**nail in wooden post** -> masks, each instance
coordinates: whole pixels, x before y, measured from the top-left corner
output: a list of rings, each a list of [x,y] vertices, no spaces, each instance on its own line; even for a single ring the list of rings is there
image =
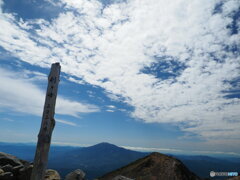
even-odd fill
[[[41,127],[38,136],[38,140],[34,161],[34,165],[31,176],[31,180],[43,180],[44,178],[48,160],[48,155],[50,147],[52,133],[55,125],[54,115],[55,113],[55,107],[57,94],[60,75],[60,71],[61,67],[59,63],[53,63],[51,67],[51,71],[48,77],[48,84],[43,113]]]

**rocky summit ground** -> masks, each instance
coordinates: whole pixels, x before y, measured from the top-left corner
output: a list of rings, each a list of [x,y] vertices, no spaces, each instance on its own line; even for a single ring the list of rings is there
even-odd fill
[[[4,153],[0,152],[0,180],[30,180],[31,173],[33,168],[33,164],[23,160],[17,158],[17,157]],[[47,171],[46,169],[45,180],[60,180],[60,177],[57,171],[51,169],[48,169]]]
[[[111,180],[119,175],[120,175],[127,178],[137,180],[200,180],[200,178],[186,168],[186,167],[182,162],[175,158],[155,152],[128,165],[109,173],[97,179],[102,180]]]
[[[97,179],[99,180],[160,180],[201,180],[196,175],[188,170],[182,162],[175,158],[158,153],[153,153],[128,165],[116,170],[109,173]],[[17,158],[17,157],[4,153],[0,153],[0,180],[30,180],[30,178],[33,166],[32,164],[26,161]],[[82,170],[78,169],[69,173],[65,178],[65,180],[85,180],[85,174]],[[61,178],[56,170],[48,169],[45,176],[45,180],[60,180]]]
[[[4,153],[0,153],[0,180],[24,180],[29,179],[33,165],[26,161],[22,160],[19,159],[14,156]]]

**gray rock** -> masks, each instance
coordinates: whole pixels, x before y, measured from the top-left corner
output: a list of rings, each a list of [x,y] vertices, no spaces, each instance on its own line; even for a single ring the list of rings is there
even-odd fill
[[[124,176],[119,175],[115,177],[111,180],[134,180],[132,179],[128,178]]]
[[[12,172],[13,171],[13,167],[9,164],[5,165],[0,168],[5,172]]]
[[[13,167],[11,171],[13,174],[15,178],[16,176],[16,179],[19,174],[20,169],[24,167],[22,165],[18,165],[18,166]]]
[[[31,175],[33,167],[33,165],[30,165],[26,166],[20,169],[19,172],[18,179],[21,180],[30,180]]]
[[[13,168],[12,172],[15,174],[15,173],[19,172],[19,170],[23,168],[23,165],[19,165],[14,167]]]
[[[9,164],[12,166],[24,165],[23,164],[24,161],[22,162],[17,158],[14,156],[1,152],[0,153],[0,166],[3,166]]]
[[[4,153],[0,152],[0,180],[30,180],[33,167],[33,164],[29,162],[19,159],[17,157]],[[54,170],[48,169],[46,172],[44,180],[59,180],[61,179],[59,174],[58,172]],[[77,170],[75,173],[77,178],[79,175],[80,177],[85,176],[85,173],[81,172]],[[74,178],[74,173],[73,176]]]
[[[0,174],[0,179],[3,180],[13,180],[16,178],[12,175],[14,174],[10,172],[5,172]]]
[[[59,173],[57,171],[50,169],[48,169],[47,171],[46,169],[45,180],[60,180],[61,179]]]
[[[78,169],[68,174],[65,178],[65,180],[84,180],[85,174],[82,170]]]

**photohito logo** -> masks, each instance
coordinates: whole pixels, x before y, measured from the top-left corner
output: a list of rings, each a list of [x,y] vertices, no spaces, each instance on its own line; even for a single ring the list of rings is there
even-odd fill
[[[221,176],[238,176],[238,172],[217,172],[211,171],[210,173],[210,177]]]
[[[238,176],[238,172],[228,172],[228,176]]]
[[[214,177],[215,176],[215,172],[213,171],[210,172],[210,177]]]

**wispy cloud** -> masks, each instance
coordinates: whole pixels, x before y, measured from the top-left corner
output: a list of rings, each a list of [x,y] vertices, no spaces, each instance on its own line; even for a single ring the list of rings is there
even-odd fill
[[[27,70],[23,70],[25,71],[21,72],[21,74],[18,74],[24,78],[29,80],[30,81],[36,81],[34,82],[39,81],[45,81],[46,83],[47,79],[47,75],[43,73],[34,71]]]
[[[45,92],[40,89],[34,84],[30,81],[21,77],[21,72],[17,73],[17,72],[10,71],[0,68],[0,75],[1,73],[0,80],[1,84],[0,89],[0,106],[2,110],[5,109],[9,111],[14,111],[31,114],[39,116],[42,114],[44,102]],[[68,115],[78,117],[82,113],[88,113],[100,111],[98,107],[94,105],[81,103],[76,101],[69,100],[60,95],[57,97],[56,108],[56,113],[59,114]],[[69,125],[74,125],[76,124],[68,122]],[[63,121],[60,122],[64,123]]]
[[[136,1],[131,1],[115,3],[105,7],[97,0],[87,1],[63,0],[61,1],[65,6],[65,11],[56,18],[49,21],[40,19],[28,21],[16,20],[12,14],[1,13],[0,18],[2,27],[0,31],[0,46],[22,60],[26,62],[44,67],[60,59],[62,64],[62,70],[66,73],[79,78],[79,83],[86,82],[90,84],[99,86],[105,89],[107,94],[134,107],[134,110],[131,115],[146,122],[160,122],[175,123],[185,132],[194,133],[205,139],[235,139],[240,137],[240,102],[239,98],[226,98],[223,92],[232,88],[231,81],[239,77],[239,53],[233,49],[239,46],[239,34],[232,32],[233,15],[238,11],[238,0],[221,1],[222,9],[216,12],[216,6],[218,2],[206,0],[199,1],[195,0],[181,0],[169,3],[164,0]],[[155,68],[155,64],[173,64],[165,68]],[[173,73],[175,76],[163,77],[161,73]],[[79,112],[74,111],[69,113],[76,116]],[[234,25],[239,30],[239,23]],[[22,110],[19,106],[14,108]],[[39,26],[37,30],[35,25]]]
[[[111,108],[109,109],[114,109],[117,108],[113,105],[108,105],[105,107]]]
[[[87,147],[91,145],[88,144],[82,144],[76,143],[66,142],[54,141],[53,141],[50,143],[54,145],[67,146],[82,147]]]
[[[153,148],[139,147],[125,146],[120,146],[127,149],[129,149],[139,151],[153,152],[153,151],[157,152],[155,151],[160,152],[162,151],[167,152],[182,152],[184,151],[179,149],[165,148]]]
[[[0,118],[0,120],[11,122],[14,122],[14,120],[9,118]]]
[[[70,121],[58,119],[55,119],[57,122],[68,125],[73,126],[79,126],[77,124]]]
[[[203,155],[201,154],[212,155],[227,155],[240,156],[240,154],[235,152],[231,152],[217,151],[208,151],[196,150],[188,151],[180,149],[164,148],[152,148],[140,147],[124,146],[120,146],[127,149],[138,151],[149,152],[162,152],[167,153],[188,154],[199,154]]]
[[[115,112],[115,111],[111,109],[108,109],[105,111],[110,112]]]

